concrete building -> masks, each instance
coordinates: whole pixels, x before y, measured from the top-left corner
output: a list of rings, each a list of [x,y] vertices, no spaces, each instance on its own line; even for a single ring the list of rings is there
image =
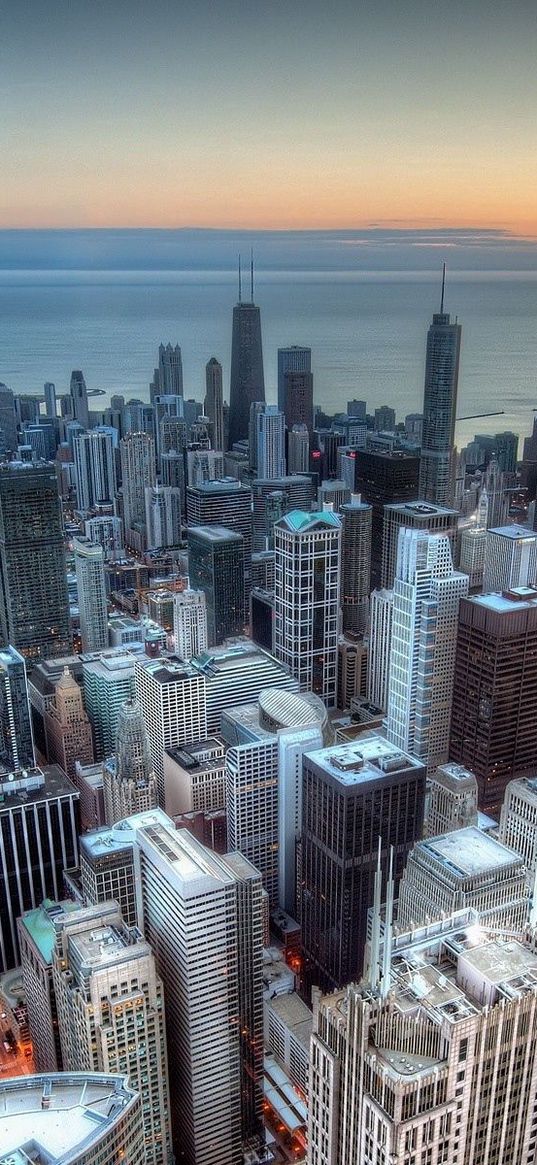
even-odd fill
[[[140,705],[136,700],[128,700],[122,706],[119,713],[115,755],[107,759],[103,766],[103,786],[106,823],[111,826],[123,818],[157,807],[157,782],[151,759],[149,738],[146,730]]]
[[[80,537],[73,540],[73,544],[82,648],[83,652],[94,652],[104,650],[108,647],[108,606],[106,592],[104,566],[104,548],[86,538]]]
[[[66,1071],[126,1071],[131,1084],[140,1095],[143,1115],[145,1159],[148,1165],[170,1165],[173,1159],[171,1146],[167,1055],[163,985],[157,973],[151,948],[136,929],[126,927],[116,902],[54,916],[56,936],[52,972],[63,1061]]]
[[[506,591],[521,587],[534,587],[537,583],[537,533],[522,526],[512,524],[487,531],[483,580],[483,589],[485,593]]]
[[[367,697],[370,702],[386,712],[388,705],[389,677],[389,666],[393,620],[393,591],[383,590],[374,590],[370,597],[370,622],[368,642],[369,650],[368,658]]]
[[[181,541],[181,518],[182,498],[181,491],[177,488],[158,485],[145,487],[145,495],[146,549],[153,549],[163,547],[177,546]]]
[[[528,921],[529,906],[527,887],[527,872],[522,857],[473,825],[418,842],[410,853],[400,884],[397,921],[399,929],[410,929],[467,907],[474,909],[485,927],[522,933]]]
[[[52,960],[56,936],[54,921],[55,916],[79,910],[78,904],[69,899],[58,903],[46,898],[40,906],[24,913],[18,921],[19,949],[30,1035],[32,1043],[34,1063],[37,1073],[62,1071],[64,1067],[58,1021],[56,1001],[52,973]]]
[[[372,506],[372,538],[371,583],[372,588],[380,588],[382,581],[382,557],[384,514],[384,509],[387,504],[403,503],[415,501],[420,495],[418,486],[419,470],[419,458],[414,454],[399,450],[391,451],[375,451],[356,448],[354,460],[355,476],[353,488],[355,492],[360,494],[362,501]]]
[[[312,1029],[312,1012],[296,992],[275,995],[266,999],[264,1004],[265,1026],[265,1044],[278,1063],[286,1072],[295,1088],[299,1090],[303,1097],[307,1097],[310,1058],[309,1054]]]
[[[91,724],[84,707],[82,690],[67,666],[55,685],[54,696],[48,703],[44,716],[48,760],[52,763],[57,763],[75,783],[75,768],[77,761],[82,764],[92,764],[94,757]]]
[[[225,808],[226,800],[226,775],[225,746],[219,738],[210,738],[165,751],[163,761],[166,810],[171,817],[192,812],[208,812]]]
[[[157,782],[158,801],[161,806],[165,805],[164,754],[167,749],[180,747],[207,736],[206,684],[202,674],[175,656],[153,660],[145,658],[135,662],[135,683],[136,695],[141,707],[143,718],[148,734],[151,756]]]
[[[498,838],[503,844],[521,855],[530,873],[532,883],[537,867],[537,780],[533,777],[512,780],[507,786],[501,811]]]
[[[278,748],[276,738],[266,732],[264,739],[228,749],[225,759],[226,769],[226,809],[228,836],[228,843],[232,851],[239,850],[261,873],[264,889],[268,895],[270,907],[274,909],[279,903],[278,856]]]
[[[453,547],[456,537],[459,514],[456,510],[418,501],[412,501],[401,504],[389,504],[384,507],[382,546],[382,565],[381,584],[383,588],[392,589],[396,573],[399,532],[402,527],[420,530],[427,533],[445,534],[449,537]]]
[[[309,466],[309,432],[306,424],[294,424],[288,433],[287,462],[287,467],[289,475],[303,474],[307,473]]]
[[[266,480],[254,479],[251,484],[253,511],[253,552],[273,549],[274,538],[273,531],[274,523],[291,510],[300,510],[307,512],[311,511],[314,495],[314,489],[311,477],[304,474],[289,475]]]
[[[425,831],[426,836],[431,837],[478,824],[478,789],[475,775],[463,766],[451,761],[437,768],[436,772],[429,777],[427,788]]]
[[[206,650],[208,645],[207,622],[207,608],[205,592],[189,588],[175,595],[173,608],[173,628],[175,652],[183,661],[189,661],[195,656]]]
[[[298,692],[298,682],[275,657],[249,640],[244,639],[211,649],[192,660],[191,667],[206,680],[207,733],[212,736],[220,731],[223,711],[237,705],[255,703],[265,688],[282,688],[291,692]]]
[[[422,763],[405,754],[374,733],[367,733],[352,744],[334,746],[305,754],[303,771],[302,878],[302,907],[301,914],[304,956],[304,984],[306,991],[313,985],[336,987],[348,982],[361,973],[366,938],[367,912],[373,901],[374,881],[380,836],[384,856],[392,846],[395,854],[395,877],[398,884],[411,848],[422,833],[425,792],[425,769]]]
[[[103,768],[102,762],[90,764],[82,764],[76,760],[73,782],[79,794],[80,823],[82,831],[97,829],[105,825],[106,818],[105,814],[104,795]]]
[[[301,691],[311,691],[322,698],[328,707],[335,707],[337,694],[337,658],[340,580],[341,522],[337,515],[328,512],[308,514],[294,510],[275,524],[275,589],[274,654],[298,680]]]
[[[293,345],[288,347],[278,349],[277,359],[278,369],[277,395],[278,409],[286,414],[286,424],[290,430],[293,424],[302,422],[306,424],[311,433],[313,425],[313,387],[311,375],[311,348]],[[304,381],[301,389],[299,377]],[[297,411],[302,410],[302,415],[297,416]],[[289,411],[289,418],[287,414],[287,407]],[[285,379],[289,376],[290,380]]]
[[[113,754],[115,746],[120,708],[126,701],[134,696],[134,670],[136,655],[123,647],[97,653],[87,653],[82,656],[82,675],[85,707],[92,726],[93,733],[95,760],[101,760]]]
[[[103,1072],[72,1072],[68,1073],[51,1073],[2,1079],[0,1083],[0,1165],[25,1165],[29,1160],[50,1165],[116,1165],[120,1149],[129,1165],[144,1165],[146,1159],[143,1135],[143,1119],[140,1095],[130,1084],[127,1075],[113,1075]]]
[[[338,671],[337,708],[344,710],[350,709],[354,700],[361,697],[365,697],[367,689],[368,657],[368,644],[362,639],[349,633],[349,637],[340,636],[338,643]]]
[[[256,435],[255,463],[258,478],[265,480],[284,476],[286,472],[285,443],[285,416],[276,406],[264,404],[263,410],[256,415]]]
[[[444,312],[444,282],[440,313],[435,313],[428,331],[426,358],[419,488],[419,497],[425,502],[441,506],[452,505],[454,486],[454,442],[461,338],[461,325],[451,321],[449,314]]]
[[[340,515],[342,524],[341,545],[341,594],[342,628],[344,634],[348,632],[363,634],[367,627],[369,611],[371,560],[372,507],[359,501],[355,495],[350,502],[341,506]]]
[[[177,343],[174,347],[170,342],[165,345],[161,343],[159,347],[158,358],[158,394],[183,396],[183,374],[181,348]]]
[[[251,585],[252,525],[252,496],[250,488],[234,478],[227,477],[221,480],[207,481],[196,487],[188,487],[186,493],[186,514],[188,528],[197,527],[217,526],[242,536],[244,552],[244,610],[247,611],[247,598]],[[196,585],[193,580],[191,576],[191,585]]]
[[[224,451],[223,383],[222,376],[222,366],[213,356],[206,365],[206,393],[204,403],[204,411],[212,424],[212,445],[214,450]]]
[[[108,433],[95,430],[77,435],[73,441],[73,454],[75,473],[77,507],[79,511],[86,512],[98,506],[113,504],[116,493],[116,477],[112,439]]]
[[[84,528],[86,537],[103,548],[105,561],[113,561],[122,557],[123,553],[123,531],[122,522],[119,517],[107,514],[94,517],[85,521]]]
[[[120,441],[121,473],[123,492],[123,509],[126,545],[139,552],[145,549],[146,528],[145,495],[146,487],[154,487],[156,482],[155,449],[153,437],[144,432],[130,432]]]
[[[387,737],[394,745],[420,758],[431,772],[449,759],[450,716],[454,682],[456,638],[460,600],[468,593],[468,576],[454,571],[449,538],[444,535],[431,535],[417,530],[402,528],[399,533],[399,551],[393,594],[393,615],[389,670],[387,725]]]

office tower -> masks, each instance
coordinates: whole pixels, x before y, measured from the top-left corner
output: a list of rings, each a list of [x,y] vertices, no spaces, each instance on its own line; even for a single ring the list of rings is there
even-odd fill
[[[371,549],[372,508],[365,503],[361,503],[355,495],[350,502],[342,505],[340,509],[341,524],[341,594],[342,628],[344,634],[348,633],[363,634],[367,625],[369,609]]]
[[[285,417],[285,424],[290,432],[295,425],[305,425],[310,437],[313,431],[313,376],[311,372],[305,372],[287,371],[283,379],[283,404],[278,406]]]
[[[205,591],[189,589],[175,595],[173,618],[174,644],[176,654],[184,661],[188,661],[205,650],[208,646],[207,623],[207,609]]]
[[[85,764],[75,760],[73,783],[79,793],[80,822],[82,831],[97,829],[103,827],[106,821],[104,804],[103,771],[102,762],[97,762]]]
[[[433,534],[447,534],[453,547],[457,533],[458,511],[417,501],[400,504],[389,504],[384,507],[382,546],[381,587],[389,589],[393,588],[397,561],[399,530],[404,527],[414,529]]]
[[[469,590],[476,589],[482,590],[488,534],[486,528],[475,525],[466,528],[461,531],[460,538],[459,569],[469,575]]]
[[[386,404],[374,410],[374,427],[376,432],[392,432],[395,430],[396,418],[395,410]]]
[[[225,746],[220,737],[193,742],[176,749],[168,749],[164,755],[164,769],[165,799],[170,817],[186,814],[224,809],[226,800],[226,783]]]
[[[95,760],[101,760],[113,754],[116,740],[120,709],[124,702],[134,697],[135,685],[134,674],[135,656],[125,648],[119,648],[100,653],[89,654],[83,657],[82,676],[85,707],[91,723],[93,733]]]
[[[57,418],[57,409],[55,385],[50,382],[45,382],[44,387],[45,412],[47,417],[53,419]]]
[[[74,370],[71,374],[70,386],[71,406],[71,414],[74,420],[78,421],[84,429],[89,429],[89,421],[88,398],[87,389],[83,373],[79,370]]]
[[[19,775],[27,769],[33,769],[35,765],[34,747],[26,675],[26,666],[23,658],[12,646],[0,650],[0,772],[6,776],[13,774]]]
[[[272,405],[264,405],[262,410],[256,416],[256,457],[255,462],[258,478],[262,480],[272,479],[285,475],[286,470],[285,457],[285,415]]]
[[[145,488],[154,486],[156,482],[154,440],[145,432],[131,432],[120,442],[121,468],[123,491],[125,538],[128,545],[141,546],[145,539]]]
[[[372,704],[386,712],[388,707],[389,675],[389,668],[393,619],[393,591],[383,590],[374,590],[370,597],[369,651],[367,686],[367,698]]]
[[[161,468],[163,455],[172,451],[181,452],[186,447],[188,435],[186,423],[182,415],[169,412],[164,412],[163,407],[159,410],[158,429],[158,440],[159,464]],[[174,398],[177,404],[182,398]]]
[[[185,473],[183,452],[171,450],[167,453],[162,454],[161,459],[161,479],[163,487],[174,487],[180,490],[182,499],[185,497]],[[184,507],[182,502],[182,511]]]
[[[136,700],[129,700],[120,708],[115,755],[106,760],[103,766],[103,786],[106,823],[111,826],[125,817],[156,808],[157,804],[157,786],[151,758],[149,739],[143,718],[141,706]]]
[[[70,648],[69,600],[67,590],[61,507],[56,473],[53,464],[12,463],[0,466],[0,635],[4,644],[12,644],[27,658],[35,659],[66,655]]]
[[[285,379],[288,374],[311,375],[311,348],[293,345],[286,348],[280,348],[277,355],[278,365],[278,409],[282,412],[286,413],[286,383]],[[313,413],[313,403],[310,408],[308,417],[300,417],[300,421],[306,423],[310,433],[312,429]],[[289,428],[292,426],[286,421]]]
[[[449,761],[428,778],[426,804],[425,835],[431,837],[478,824],[478,789],[475,775],[463,766]]]
[[[290,475],[307,473],[309,468],[309,434],[306,424],[294,424],[288,434],[288,449],[287,462],[288,472]]]
[[[112,504],[116,491],[116,478],[112,440],[109,433],[95,430],[86,433],[82,433],[73,439],[73,448],[76,484],[77,506],[79,510],[86,511],[103,504]]]
[[[250,607],[249,636],[256,645],[270,652],[273,648],[274,595],[272,589],[253,587],[250,596]]]
[[[132,399],[128,401],[123,410],[123,425],[125,434],[132,432],[144,432],[154,437],[154,409],[152,404],[139,400]]]
[[[537,972],[537,958],[527,940],[506,940],[477,926],[474,912],[460,912],[434,927],[395,936],[385,959],[385,973],[379,986],[378,968],[359,984],[350,984],[345,991],[315,999],[309,1101],[308,1161],[316,1165],[378,1165],[384,1161],[500,1164],[514,1161],[527,1165],[534,1162],[534,1112],[537,1088],[537,1021],[534,991],[528,987]]]
[[[312,439],[312,450],[310,463],[312,472],[320,473],[320,481],[337,478],[338,454],[339,449],[346,445],[346,436],[343,432],[339,432],[334,428],[329,429],[315,429]]]
[[[123,553],[123,540],[121,519],[112,515],[104,515],[91,518],[85,521],[84,528],[86,537],[103,548],[105,561],[113,561],[120,558]]]
[[[157,973],[152,950],[138,930],[126,927],[116,902],[55,916],[56,939],[52,970],[64,1069],[68,1072],[91,1071],[126,1072],[131,1084],[141,1096],[144,1131],[145,1161],[150,1165],[167,1165],[172,1159],[170,1128],[168,1073],[163,984]]]
[[[212,424],[212,448],[218,451],[223,451],[225,447],[224,438],[223,393],[222,365],[212,356],[206,365],[206,392],[204,402],[204,411]]]
[[[527,869],[521,856],[475,826],[469,826],[417,842],[410,854],[400,882],[397,918],[398,929],[408,929],[423,925],[469,906],[478,912],[481,926],[522,933],[527,925],[529,909],[527,878]]]
[[[34,1063],[37,1073],[63,1071],[63,1061],[52,972],[52,959],[56,936],[54,925],[55,917],[78,909],[78,904],[70,900],[55,902],[47,899],[38,907],[25,912],[18,921],[18,934],[21,966],[30,1035],[32,1043]]]
[[[15,408],[14,395],[11,389],[6,385],[0,382],[0,440],[3,452],[16,453],[18,444],[17,423]]]
[[[344,481],[340,479],[333,479],[323,482],[318,488],[317,493],[317,510],[331,509],[338,514],[342,506],[351,502],[351,491]]]
[[[184,829],[174,832],[159,824],[136,827],[136,819],[131,819],[135,832],[146,938],[156,953],[157,969],[163,980],[166,1004],[172,1125],[175,1152],[189,1165],[239,1165],[243,1143],[262,1145],[261,1099],[262,1047],[262,897],[260,876],[243,857],[237,862],[238,855],[221,858],[204,848]]]
[[[366,419],[367,405],[367,401],[353,399],[347,402],[347,415],[350,417],[354,417],[359,419],[365,423]]]
[[[181,349],[179,345],[172,346],[169,342],[167,345],[159,344],[159,354],[158,382],[161,395],[172,395],[183,396],[183,375]]]
[[[474,772],[478,782],[480,807],[486,812],[499,811],[507,783],[514,778],[534,775],[537,744],[537,722],[535,714],[535,701],[537,697],[537,592],[522,588],[499,595],[481,595],[462,600],[459,613],[449,755],[452,760],[462,764]]]
[[[242,302],[240,271],[239,272],[239,302],[234,306],[233,313],[228,446],[232,450],[234,443],[247,438],[251,403],[258,401],[265,401],[265,395],[260,311],[253,301],[253,263],[251,269],[251,302]]]
[[[311,691],[320,696],[328,707],[335,707],[337,688],[337,648],[338,634],[341,524],[337,515],[329,512],[309,514],[294,510],[274,525],[275,555],[275,593],[274,654],[299,681],[300,691]]]
[[[452,323],[449,314],[444,312],[444,291],[445,271],[444,267],[440,313],[433,314],[433,320],[428,332],[426,358],[419,488],[419,498],[426,502],[441,506],[450,506],[453,500],[454,480],[454,442],[461,336],[461,325],[456,322]]]
[[[399,534],[399,549],[393,595],[393,618],[389,670],[387,737],[393,744],[419,758],[431,772],[449,759],[450,714],[454,685],[456,640],[460,600],[468,594],[468,576],[453,570],[450,541],[446,535],[433,535],[402,527]]]
[[[0,1085],[0,1141],[3,1165],[17,1165],[27,1160],[30,1151],[35,1161],[68,1165],[116,1165],[119,1144],[129,1165],[143,1165],[146,1160],[143,1137],[143,1119],[140,1095],[130,1084],[127,1075],[113,1075],[102,1072],[74,1072],[69,1074],[51,1073],[2,1079]]]
[[[240,704],[251,704],[258,700],[261,692],[268,688],[281,688],[294,692],[298,691],[298,682],[281,663],[270,654],[247,639],[227,646],[213,648],[192,660],[192,668],[204,677],[206,685],[207,729],[209,736],[220,732],[223,712],[227,709]]]
[[[160,467],[160,457],[162,452],[168,450],[173,442],[176,448],[181,448],[185,441],[188,430],[188,425],[184,416],[185,405],[182,396],[176,395],[157,395],[153,400],[154,412],[154,425],[156,440],[156,451],[158,467]],[[164,421],[174,421],[172,426],[163,425]],[[163,447],[161,441],[163,435],[167,438]],[[177,426],[177,421],[181,421],[181,427]],[[182,444],[177,444],[182,439]]]
[[[19,454],[22,460],[51,460],[55,457],[56,449],[56,439],[53,427],[42,423],[31,425],[27,424],[22,427],[19,443]]]
[[[42,770],[32,767],[14,775],[0,774],[0,972],[19,966],[17,934],[17,920],[24,911],[32,908],[46,897],[57,899],[61,897],[63,869],[77,865],[79,823],[78,816],[78,793],[71,782],[56,764]]]
[[[257,462],[257,435],[258,417],[265,409],[265,401],[253,401],[250,407],[247,444],[250,475],[251,477],[256,472]]]
[[[487,530],[483,582],[483,592],[501,592],[520,587],[533,587],[537,581],[537,533],[515,524]]]
[[[193,526],[188,529],[189,579],[192,589],[203,592],[206,604],[207,640],[209,646],[221,644],[227,638],[241,634],[244,628],[244,546],[242,536],[237,532],[215,525]]]
[[[224,454],[210,449],[188,448],[185,452],[187,472],[187,485],[192,486],[202,485],[206,481],[222,480],[224,472]]]
[[[361,495],[361,500],[372,506],[372,553],[371,584],[372,588],[380,588],[382,579],[382,556],[384,513],[384,508],[387,504],[402,503],[416,500],[418,495],[419,457],[400,451],[376,452],[357,449],[355,455],[355,477],[354,490]]]
[[[537,869],[537,782],[535,777],[514,779],[507,785],[501,811],[500,824],[498,836],[500,842],[521,855],[533,879]]]
[[[226,767],[226,807],[228,842],[231,851],[239,850],[261,874],[264,889],[268,895],[270,909],[276,908],[279,903],[278,864],[278,747],[276,737],[265,733],[265,739],[260,739],[228,749],[225,759]]]
[[[372,732],[351,744],[334,746],[305,754],[303,772],[302,883],[302,925],[304,956],[304,981],[307,990],[314,984],[325,990],[338,988],[361,974],[367,927],[367,913],[374,900],[374,878],[380,845],[384,863],[392,846],[395,854],[395,877],[397,885],[410,850],[422,832],[425,791],[425,766]]]
[[[181,539],[181,491],[175,488],[158,485],[145,487],[145,497],[146,547],[150,549],[179,545]]]
[[[67,666],[55,684],[53,697],[47,703],[44,713],[44,722],[48,760],[52,763],[57,763],[70,778],[75,781],[75,765],[78,760],[82,764],[92,764],[94,759],[91,724],[84,707],[82,690]]]
[[[307,512],[311,509],[314,496],[313,484],[310,476],[297,475],[295,476],[285,476],[264,481],[255,478],[251,484],[253,512],[253,551],[262,551],[273,544],[273,524],[291,510],[300,510]]]
[[[73,539],[73,547],[76,576],[82,650],[88,652],[104,650],[108,645],[108,609],[104,571],[104,550],[101,546],[83,537]]]
[[[106,903],[112,900],[118,903],[127,926],[141,926],[141,903],[137,901],[135,856],[132,833],[122,821],[115,828],[103,827],[84,834],[80,837],[80,879],[83,897],[88,904]],[[140,816],[146,821],[159,822],[173,830],[173,823],[161,810],[157,809]]]
[[[250,489],[235,479],[226,478],[220,481],[208,481],[197,487],[188,487],[186,494],[187,526],[208,526],[217,525],[242,535],[244,542],[244,583],[245,587],[244,606],[244,621],[247,617],[247,598],[251,584],[252,524],[252,495]]]
[[[137,661],[135,667],[136,695],[140,705],[149,740],[151,756],[157,780],[158,802],[164,808],[165,798],[163,760],[164,752],[170,748],[175,748],[206,737],[207,727],[205,681],[201,675],[176,657],[172,656],[165,659],[143,659]]]

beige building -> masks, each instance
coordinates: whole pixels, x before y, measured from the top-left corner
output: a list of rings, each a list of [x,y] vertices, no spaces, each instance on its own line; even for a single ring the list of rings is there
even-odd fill
[[[85,710],[81,688],[67,666],[56,683],[53,697],[48,701],[44,716],[44,723],[49,762],[58,764],[71,779],[75,779],[75,765],[77,761],[83,764],[92,764],[94,757],[91,724]]]
[[[103,763],[103,787],[106,824],[111,826],[125,817],[155,808],[157,804],[157,785],[151,757],[149,740],[139,703],[135,699],[125,701],[120,710],[115,755]]]
[[[475,775],[462,765],[451,762],[438,767],[435,773],[428,779],[427,786],[425,824],[425,836],[432,837],[471,825],[477,825],[478,817],[478,789]]]
[[[226,798],[226,782],[225,745],[217,736],[175,748],[171,748],[165,751],[163,761],[166,812],[172,817],[188,812],[217,810],[225,808]]]
[[[500,817],[499,839],[504,844],[521,854],[531,874],[535,874],[537,867],[537,778],[514,779],[507,785]]]

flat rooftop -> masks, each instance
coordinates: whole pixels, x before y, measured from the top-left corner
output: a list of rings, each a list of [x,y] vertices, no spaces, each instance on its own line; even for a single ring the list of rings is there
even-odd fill
[[[523,862],[520,856],[477,827],[470,826],[465,828],[419,842],[415,848],[430,854],[461,877],[470,876],[515,865],[522,866]]]
[[[29,770],[25,777],[13,777],[13,780],[7,778],[6,774],[0,774],[0,810],[8,808],[51,800],[63,796],[79,796],[78,791],[59,765],[45,765],[42,769]]]
[[[148,825],[160,825],[172,831],[176,828],[172,821],[162,809],[155,808],[127,818],[111,827],[104,827],[82,834],[79,841],[80,849],[95,858],[103,857],[114,852],[120,852],[130,847],[136,830]]]
[[[495,612],[500,614],[511,613],[521,610],[535,609],[537,605],[537,592],[532,588],[514,588],[510,591],[505,593],[492,593],[468,596],[465,601]]]
[[[336,745],[306,753],[306,757],[343,785],[348,786],[361,784],[403,771],[414,769],[423,770],[423,765],[414,758],[400,750],[381,736],[372,732],[361,736],[355,741]]]
[[[55,943],[55,930],[53,920],[79,910],[79,904],[69,899],[56,903],[49,899],[45,899],[41,906],[24,914],[20,921],[20,925],[28,934],[38,949],[44,962],[48,964],[52,963],[52,956]]]
[[[277,1015],[282,1022],[292,1033],[295,1039],[309,1052],[309,1048],[313,1022],[313,1016],[311,1011],[297,993],[294,991],[287,994],[274,995],[268,1003],[269,1008]]]
[[[537,541],[537,534],[536,532],[518,524],[510,524],[497,528],[490,528],[487,533],[500,536],[513,541]]]
[[[13,1154],[17,1163],[30,1161],[38,1165],[69,1162],[98,1144],[107,1127],[111,1129],[137,1095],[128,1085],[127,1078],[95,1073],[61,1073],[12,1078],[0,1081],[0,1165],[4,1165]],[[48,1100],[48,1107],[42,1108],[42,1099]]]
[[[458,517],[458,511],[429,503],[422,502],[418,500],[413,502],[387,504],[383,509],[392,513],[411,514],[419,520],[423,518],[424,522],[434,516],[445,516]]]

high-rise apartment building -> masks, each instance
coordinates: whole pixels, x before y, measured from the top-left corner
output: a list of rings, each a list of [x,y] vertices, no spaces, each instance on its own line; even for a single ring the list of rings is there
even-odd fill
[[[376,432],[392,432],[395,430],[396,416],[394,409],[387,405],[383,405],[374,410],[374,427]]]
[[[73,443],[77,505],[79,510],[87,511],[98,505],[112,505],[116,491],[116,478],[112,440],[109,433],[95,430],[75,436]]]
[[[105,561],[113,561],[122,557],[123,551],[123,530],[121,518],[110,514],[93,517],[85,521],[84,526],[85,535],[93,542],[103,547]]]
[[[70,646],[70,626],[61,507],[56,471],[52,464],[42,463],[11,462],[0,465],[0,634],[3,645],[12,644],[27,658],[35,659],[68,654]]]
[[[393,595],[393,617],[389,669],[387,737],[393,744],[419,758],[432,771],[449,759],[450,718],[455,670],[455,651],[460,600],[468,594],[468,576],[453,570],[450,541],[446,535],[429,534],[403,527],[399,533],[399,548]]]
[[[288,347],[278,349],[277,359],[278,365],[278,410],[285,412],[285,377],[289,374],[311,374],[311,348],[293,345]],[[311,423],[313,418],[311,415],[311,420],[306,422],[311,431]],[[313,407],[310,412],[313,413]]]
[[[85,653],[104,650],[108,645],[108,612],[104,568],[104,550],[102,546],[81,536],[73,540],[73,544],[82,649]]]
[[[158,381],[159,393],[165,395],[175,395],[183,397],[183,375],[181,349],[177,343],[174,347],[169,343],[159,345],[159,354]]]
[[[240,533],[217,525],[188,527],[189,581],[193,590],[204,594],[206,607],[207,641],[209,646],[221,644],[226,639],[242,633],[244,628],[244,539]]]
[[[222,365],[213,356],[206,365],[206,392],[204,402],[204,412],[211,422],[212,426],[212,446],[214,450],[223,451],[225,446],[224,441],[223,389]]]
[[[73,419],[79,422],[84,429],[89,429],[89,413],[87,388],[83,372],[79,370],[73,370],[71,374],[70,385],[71,407],[71,414]]]
[[[419,491],[420,500],[440,506],[449,506],[453,503],[454,483],[454,441],[461,339],[461,325],[456,322],[452,323],[449,314],[444,312],[444,278],[440,313],[434,313],[427,339]]]
[[[449,753],[452,760],[462,764],[474,772],[478,782],[480,807],[487,812],[500,810],[505,788],[511,779],[534,775],[537,744],[537,721],[535,715],[535,702],[537,698],[537,591],[519,588],[502,594],[480,595],[461,600],[459,615]]]
[[[251,302],[242,302],[240,279],[239,273],[239,302],[234,306],[233,313],[229,417],[229,438],[228,445],[231,450],[235,442],[246,439],[248,434],[250,407],[253,402],[265,400],[260,309],[253,303],[253,265],[251,271]]]
[[[382,587],[389,589],[393,588],[397,562],[399,531],[403,527],[419,530],[423,532],[448,535],[453,546],[456,537],[459,514],[454,510],[417,501],[400,504],[385,505],[384,512],[382,547]]]
[[[529,941],[505,938],[476,926],[477,914],[463,910],[440,923],[395,936],[386,954],[380,986],[377,965],[364,980],[332,995],[315,997],[309,1096],[308,1164],[316,1165],[379,1165],[384,1162],[500,1165],[511,1161],[535,1165],[535,1107],[537,1099],[537,1018],[534,983],[537,972],[537,958]]]
[[[0,650],[0,773],[8,776],[12,774],[19,775],[28,769],[33,769],[35,765],[35,754],[29,703],[25,660],[12,646]]]
[[[165,799],[163,758],[165,750],[183,745],[207,737],[206,690],[205,679],[201,674],[175,656],[159,659],[142,659],[137,661],[135,667],[136,696],[140,704],[148,736],[152,761],[157,780],[158,803],[164,807]]]
[[[314,497],[313,483],[310,476],[296,474],[265,480],[255,479],[251,482],[253,515],[253,548],[255,553],[273,546],[273,524],[291,510],[300,510],[307,512],[311,510]]]
[[[308,514],[301,511],[292,511],[274,525],[275,553],[275,595],[274,654],[298,680],[301,691],[311,691],[320,696],[329,708],[335,706],[337,691],[337,652],[339,611],[341,523],[338,516],[329,512]]]
[[[258,478],[264,480],[284,476],[286,471],[285,450],[285,418],[283,413],[278,411],[277,407],[273,405],[264,405],[263,410],[256,415],[256,455],[255,462]]]
[[[483,579],[483,592],[501,592],[520,587],[534,587],[537,583],[537,533],[525,527],[514,524],[487,530]]]
[[[305,755],[303,772],[302,879],[302,902],[301,915],[304,953],[304,983],[307,990],[314,984],[325,990],[342,986],[361,974],[367,929],[367,913],[374,900],[374,879],[380,845],[385,861],[391,846],[394,850],[396,883],[401,877],[409,852],[422,833],[425,791],[425,767],[372,732],[351,744],[328,747]]]
[[[367,626],[369,610],[371,552],[372,507],[354,497],[351,501],[342,505],[340,509],[341,524],[341,594],[342,628],[343,633],[363,634]]]
[[[106,823],[111,826],[124,817],[157,808],[157,785],[151,757],[150,744],[140,705],[136,700],[128,700],[120,708],[115,755],[106,760],[103,766],[103,786]]]
[[[148,434],[143,432],[130,432],[120,441],[121,471],[123,494],[125,537],[127,544],[137,548],[143,546],[145,539],[145,487],[154,487],[156,480],[154,439]]]
[[[372,539],[371,584],[372,588],[379,588],[382,584],[382,574],[384,509],[386,505],[414,501],[418,498],[419,458],[407,452],[397,450],[391,451],[375,451],[356,449],[354,458],[355,472],[354,490],[361,495],[361,500],[372,506]]]
[[[81,688],[67,666],[54,685],[54,695],[48,700],[44,713],[44,725],[48,760],[59,765],[71,779],[75,781],[75,767],[77,761],[84,765],[92,764],[94,757],[91,723],[85,710]]]
[[[181,517],[182,495],[180,489],[159,485],[145,487],[145,494],[146,545],[148,549],[162,547],[177,546],[181,540]]]
[[[138,931],[125,925],[116,903],[109,903],[55,916],[56,939],[52,971],[63,1062],[65,1071],[124,1072],[141,1096],[143,1118],[146,1165],[170,1165],[173,1159],[171,1146],[167,1055],[163,985],[157,973],[151,948]]]
[[[174,596],[173,629],[175,651],[179,658],[185,661],[189,661],[195,656],[206,650],[208,643],[207,620],[207,607],[205,591],[188,588]]]
[[[370,703],[386,713],[388,706],[390,654],[393,620],[393,590],[373,590],[370,597],[370,619],[368,643],[369,647],[367,683],[367,697]]]

